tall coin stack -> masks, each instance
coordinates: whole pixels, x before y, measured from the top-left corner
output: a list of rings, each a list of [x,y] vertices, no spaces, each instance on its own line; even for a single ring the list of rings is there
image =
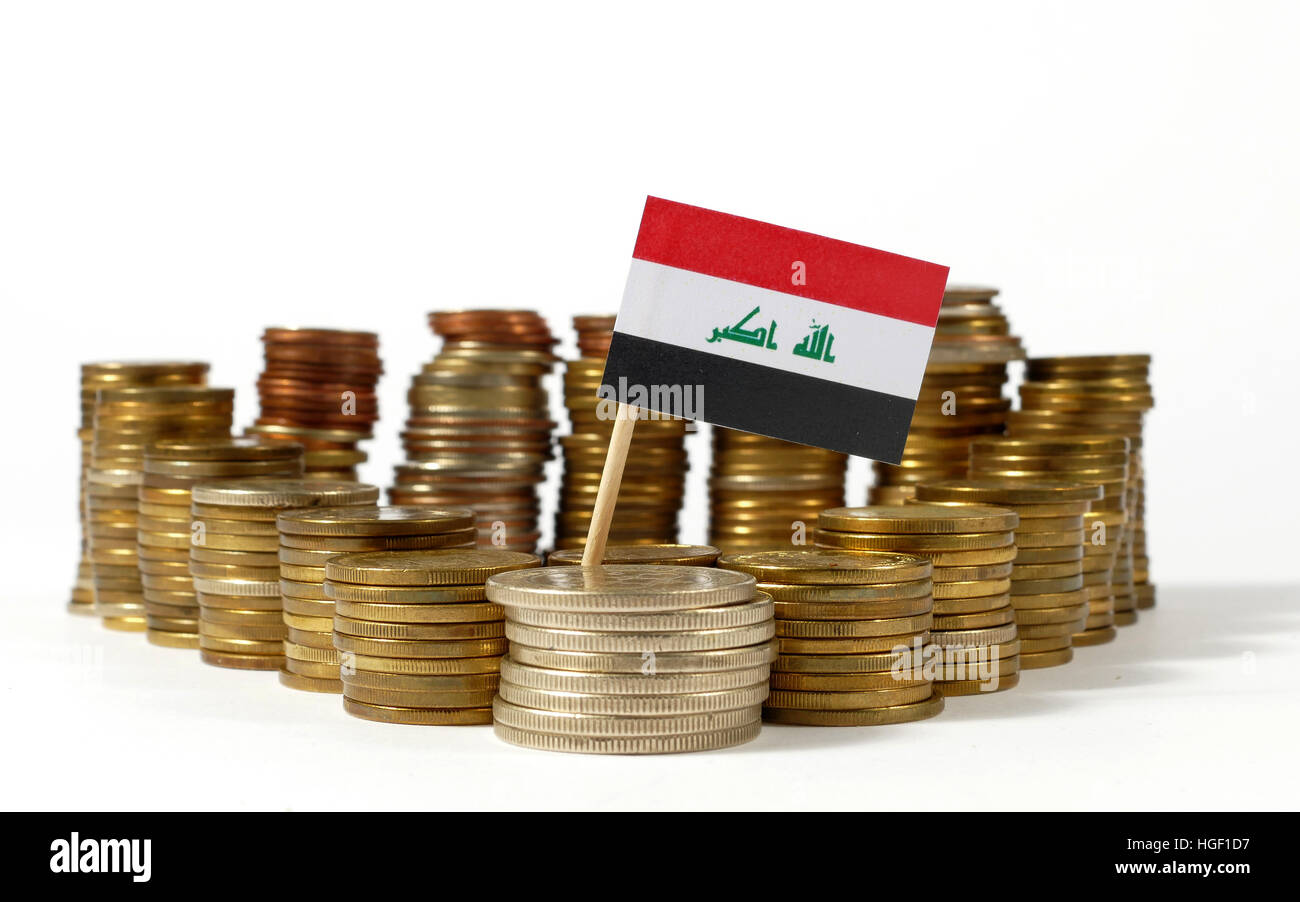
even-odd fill
[[[230,435],[234,390],[191,385],[101,389],[97,394],[91,471],[88,476],[87,502],[95,592],[95,611],[106,627],[137,632],[147,629],[138,539],[139,519],[139,488],[143,480],[145,448],[158,440],[221,437]]]
[[[574,318],[580,359],[564,361],[564,402],[571,425],[571,434],[560,438],[564,464],[556,518],[555,545],[559,548],[581,549],[585,544],[617,408],[615,398],[598,399],[615,316],[578,316]],[[684,498],[688,458],[684,440],[691,424],[683,419],[649,417],[638,421],[632,436],[609,535],[610,542],[622,544],[669,544],[677,541],[679,515]]]
[[[621,565],[648,564],[655,565],[665,564],[687,566],[714,566],[720,553],[719,549],[704,545],[668,544],[649,545],[607,545],[602,563]],[[581,566],[582,549],[561,549],[550,553],[547,560],[548,566]]]
[[[937,682],[945,696],[978,694],[1014,688],[1018,683],[1021,651],[1012,599],[1010,578],[1016,553],[1017,513],[1000,507],[951,508],[935,505],[905,504],[832,509],[822,512],[815,540],[819,546],[862,551],[892,551],[929,559],[933,566],[934,623],[930,641],[948,658],[976,661],[988,669],[989,678],[954,678],[946,672]]]
[[[280,551],[277,515],[288,508],[375,505],[380,491],[375,486],[310,478],[285,480],[252,478],[201,483],[193,487],[191,510],[194,520],[190,550],[190,569],[200,608],[199,645],[202,660],[217,667],[257,670],[277,670],[283,668],[288,647],[280,590],[282,562],[288,565],[289,578],[307,580],[323,565],[322,557],[303,550],[289,556]]]
[[[1003,432],[1011,401],[1001,395],[1009,362],[1026,357],[1019,338],[1012,336],[1006,316],[994,300],[998,289],[975,287],[950,287],[945,293],[937,321],[934,341],[921,386],[902,461],[898,466],[874,462],[875,483],[869,493],[872,504],[900,504],[913,495],[917,484],[966,476],[969,444],[972,437]]]
[[[555,567],[497,575],[488,581],[488,598],[505,608],[510,651],[502,661],[499,696],[493,702],[496,735],[512,744],[553,751],[610,754],[682,753],[727,747],[751,740],[759,733],[773,647],[772,600],[755,589],[753,577],[710,567],[614,565],[591,568]]]
[[[325,595],[336,603],[334,642],[343,657],[341,672],[345,711],[357,717],[378,722],[429,725],[470,725],[492,723],[491,702],[498,686],[501,657],[506,648],[502,608],[486,601],[484,584],[491,575],[539,567],[541,561],[532,554],[490,549],[363,553],[335,556],[326,565]]]
[[[830,551],[811,548],[723,555],[718,566],[755,576],[760,591],[774,598],[779,655],[773,667],[764,718],[775,723],[820,726],[865,726],[907,722],[928,718],[942,711],[944,701],[929,677],[905,664],[922,665],[914,656],[928,643],[932,614],[930,564],[922,558],[896,554]]]
[[[822,509],[844,504],[847,455],[841,453],[717,426],[713,427],[713,457],[709,480],[710,515],[709,542],[727,552],[782,550],[801,543]]]
[[[533,311],[471,310],[429,313],[430,327],[444,339],[440,351],[413,379],[408,395],[411,413],[402,436],[407,462],[396,466],[395,483],[388,494],[392,504],[467,507],[475,511],[479,547],[530,552],[538,545],[538,486],[544,479],[544,464],[551,457],[549,405],[542,381],[556,361],[551,349],[555,341],[544,319]]]
[[[1110,602],[1114,625],[1126,625],[1137,620],[1129,573],[1120,565],[1127,525],[1128,439],[1120,436],[1067,434],[1057,437],[1047,435],[1031,437],[987,437],[971,444],[971,476],[978,478],[1007,478],[1033,482],[1063,480],[1102,486],[1104,496],[1092,502],[1089,512],[1085,514],[1083,535],[1085,584],[1089,586],[1090,601]],[[1110,641],[1102,603],[1074,644],[1083,645]],[[1073,544],[1073,531],[1068,530],[1037,538],[1043,544]],[[1110,571],[1109,586],[1103,590],[1101,573]],[[1081,634],[1093,630],[1102,631],[1091,635]]]
[[[158,442],[146,447],[142,481],[138,492],[139,508],[138,530],[139,562],[150,642],[159,646],[198,649],[199,602],[189,570],[191,538],[191,495],[194,484],[211,480],[256,477],[295,478],[302,475],[302,446],[288,443],[266,444],[252,437]]]
[[[373,332],[270,327],[263,333],[265,367],[257,382],[261,414],[247,431],[269,439],[299,443],[305,447],[305,473],[309,478],[356,481],[358,464],[366,460],[366,454],[356,446],[371,437],[378,414],[376,386],[382,372],[377,335]]]
[[[205,385],[209,367],[206,362],[160,362],[103,362],[83,364],[81,368],[80,397],[80,424],[77,433],[81,448],[81,461],[78,500],[82,537],[77,577],[68,606],[69,613],[94,615],[94,581],[89,539],[91,523],[87,509],[88,478],[93,462],[95,396],[101,388],[150,387],[173,385]]]
[[[1106,556],[1084,558],[1083,524],[1092,502],[1102,497],[1100,486],[1060,481],[1028,482],[1005,479],[968,479],[918,485],[915,502],[954,508],[989,505],[1014,510],[1020,518],[1016,531],[1017,552],[1011,572],[1011,597],[1021,642],[1020,667],[1026,669],[1066,664],[1073,658],[1072,644],[1099,644],[1114,638],[1113,606],[1109,592],[1110,573]],[[1074,639],[1062,647],[1061,635],[1068,627]],[[1051,545],[1039,545],[1040,536],[1050,536]],[[1061,542],[1059,535],[1069,531],[1069,542]],[[1081,633],[1078,625],[1085,616]]]
[[[1026,381],[1020,388],[1021,410],[1012,414],[1008,432],[1015,435],[1078,433],[1122,435],[1130,439],[1129,522],[1120,559],[1131,568],[1137,609],[1155,606],[1155,587],[1150,581],[1145,536],[1145,472],[1142,460],[1143,439],[1142,430],[1145,413],[1155,406],[1149,379],[1150,355],[1132,355],[1036,358],[1029,360]]]
[[[337,651],[334,646],[335,604],[324,592],[325,562],[329,556],[374,551],[406,551],[446,548],[474,548],[476,537],[472,512],[467,509],[442,509],[419,507],[373,507],[353,506],[281,511],[277,518],[281,560],[280,588],[286,637],[287,659],[279,677],[282,684],[296,689],[321,692],[342,692]],[[367,626],[360,620],[347,616],[336,618],[345,633]],[[382,628],[391,631],[404,629],[385,624]],[[303,660],[304,655],[328,660]]]

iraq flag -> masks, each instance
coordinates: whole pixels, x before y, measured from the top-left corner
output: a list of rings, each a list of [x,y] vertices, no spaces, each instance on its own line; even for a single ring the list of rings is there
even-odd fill
[[[948,273],[947,267],[762,222],[650,197],[646,204],[604,374],[602,397],[665,414],[684,415],[731,428],[893,463],[900,461],[932,341]]]

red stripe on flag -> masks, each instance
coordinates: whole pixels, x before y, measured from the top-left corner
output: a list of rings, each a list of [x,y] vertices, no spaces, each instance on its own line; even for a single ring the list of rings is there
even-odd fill
[[[936,322],[948,274],[947,267],[793,229],[648,196],[633,256],[642,260],[933,327]],[[803,262],[806,284],[794,284],[794,262]]]

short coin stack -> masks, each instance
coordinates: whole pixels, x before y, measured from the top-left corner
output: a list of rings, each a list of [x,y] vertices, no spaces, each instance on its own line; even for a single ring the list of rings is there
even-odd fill
[[[946,696],[979,694],[1013,688],[1019,682],[1019,645],[1010,578],[1016,553],[1015,532],[1019,519],[1014,511],[996,507],[951,508],[935,505],[906,504],[833,509],[822,512],[815,540],[819,546],[853,550],[891,551],[928,558],[933,566],[934,621],[931,640],[946,657],[976,661],[990,670],[990,678],[956,678],[946,673],[937,681]]]
[[[933,345],[923,378],[902,461],[898,466],[874,463],[875,482],[870,495],[872,504],[899,504],[912,495],[917,484],[966,476],[969,440],[978,435],[1002,433],[1011,403],[1001,392],[1007,377],[1007,363],[1026,356],[1019,339],[1012,335],[1005,315],[995,302],[996,288],[950,287],[945,293],[938,317]]]
[[[617,408],[616,386],[610,386],[599,399],[614,317],[579,316],[574,318],[581,358],[564,362],[564,402],[571,424],[571,434],[560,438],[564,463],[554,541],[558,548],[581,548],[585,543]],[[678,537],[678,518],[683,502],[688,461],[684,440],[692,425],[685,420],[646,414],[648,418],[638,420],[632,437],[609,536],[612,543],[674,543]]]
[[[641,564],[695,566],[714,566],[720,553],[719,549],[705,545],[667,544],[648,545],[607,545],[602,563],[621,565]],[[547,560],[549,566],[572,566],[581,564],[583,551],[579,549],[563,549],[551,552]]]
[[[715,426],[713,430],[713,458],[709,481],[710,512],[709,543],[729,552],[787,549],[808,534],[821,509],[844,504],[847,456],[841,453]]]
[[[773,648],[772,600],[756,590],[752,576],[707,567],[611,565],[595,567],[553,567],[498,575],[488,581],[488,598],[504,607],[511,652],[502,660],[500,693],[493,703],[496,735],[510,743],[544,750],[612,754],[643,754],[699,751],[736,745],[753,739],[759,732]]]
[[[304,691],[341,692],[338,652],[334,645],[335,604],[324,592],[325,562],[331,556],[376,551],[408,551],[447,548],[474,548],[476,538],[472,512],[467,509],[443,509],[419,507],[378,507],[352,506],[281,511],[276,520],[280,545],[280,584],[287,657],[279,678],[284,685]],[[350,626],[353,618],[342,618]]]
[[[1028,362],[1027,377],[1020,390],[1022,409],[1011,416],[1008,432],[1013,435],[1063,434],[1067,432],[1122,435],[1130,440],[1128,507],[1129,518],[1120,557],[1123,564],[1131,568],[1137,609],[1155,605],[1155,587],[1150,581],[1145,535],[1145,472],[1142,461],[1143,439],[1142,430],[1145,414],[1155,406],[1149,379],[1151,355],[1133,355],[1033,358]]]
[[[193,487],[191,511],[194,519],[189,565],[200,607],[199,644],[202,660],[212,665],[238,669],[277,670],[284,667],[287,636],[280,593],[281,561],[277,514],[289,508],[376,505],[379,488],[356,483],[311,479],[284,480],[255,478],[201,483]],[[310,560],[302,574],[292,568],[300,565],[290,562],[290,578],[306,578],[323,563],[304,552],[300,559]]]
[[[774,599],[779,652],[771,677],[771,690],[763,715],[768,722],[820,726],[865,726],[908,722],[932,717],[943,709],[944,701],[923,669],[922,657],[929,638],[932,599],[929,562],[916,556],[808,549],[726,554],[719,561],[719,567],[749,574],[758,580],[759,589]]]
[[[356,466],[367,458],[357,444],[372,437],[373,424],[379,419],[376,386],[382,372],[376,333],[328,329],[267,327],[263,335],[265,367],[257,382],[261,413],[249,432],[271,439],[301,443],[306,450],[304,461],[308,477],[331,480],[356,480]]]
[[[445,340],[436,357],[414,376],[408,394],[411,412],[402,436],[408,462],[398,465],[389,497],[393,504],[468,507],[476,513],[479,547],[531,552],[538,542],[538,485],[544,480],[544,465],[551,455],[549,405],[542,380],[554,364],[553,339],[545,320],[532,311],[472,310],[429,314],[430,325]]]
[[[492,723],[491,703],[498,685],[501,657],[506,648],[502,608],[486,601],[484,583],[489,577],[511,571],[538,568],[541,560],[531,554],[491,549],[459,549],[428,551],[363,553],[333,557],[326,565],[325,594],[336,604],[335,645],[342,654],[342,676],[345,711],[357,717],[378,722],[429,725],[470,725]]]
[[[138,545],[149,642],[161,646],[194,649],[199,647],[198,626],[200,611],[189,567],[192,535],[191,496],[195,483],[224,479],[257,477],[274,478],[295,478],[303,475],[302,446],[288,443],[269,444],[250,437],[159,442],[146,447],[142,481],[139,490]]]
[[[1084,516],[1083,538],[1086,573],[1094,574],[1086,579],[1092,601],[1113,599],[1114,625],[1124,625],[1136,621],[1136,610],[1128,572],[1119,566],[1127,524],[1128,439],[1120,436],[1094,435],[1033,436],[1029,437],[986,437],[971,444],[971,476],[977,478],[1007,478],[1033,482],[1063,480],[1102,486],[1104,493]],[[1036,538],[1042,546],[1072,544],[1076,537],[1073,530],[1064,530]],[[1084,628],[1104,630],[1077,643],[1109,641],[1100,617]],[[1111,570],[1110,591],[1100,589],[1101,571]]]
[[[1020,667],[1026,669],[1069,663],[1073,656],[1068,633],[1086,637],[1076,644],[1097,644],[1114,637],[1113,616],[1109,592],[1109,573],[1106,556],[1084,558],[1083,522],[1092,502],[1103,495],[1100,486],[1060,481],[1028,482],[1005,479],[968,479],[918,485],[915,502],[954,508],[989,505],[1014,510],[1020,518],[1016,531],[1017,554],[1011,571],[1011,597],[1021,643]],[[1039,544],[1039,536],[1050,536],[1051,545]],[[1070,532],[1069,542],[1061,542],[1060,533]]]
[[[93,460],[95,400],[100,388],[129,387],[151,387],[173,385],[204,385],[209,367],[207,363],[197,362],[100,362],[81,365],[80,402],[80,426],[77,433],[81,448],[81,467],[78,496],[79,511],[82,530],[81,551],[77,577],[68,606],[68,612],[85,615],[94,615],[94,582],[89,540],[90,524],[86,504],[89,473]]]
[[[143,388],[111,388],[98,391],[94,420],[94,441],[86,500],[95,590],[95,612],[109,628],[136,631],[147,630],[138,543],[139,515],[139,488],[143,479],[145,448],[159,440],[229,436],[233,409],[233,390],[187,385]]]

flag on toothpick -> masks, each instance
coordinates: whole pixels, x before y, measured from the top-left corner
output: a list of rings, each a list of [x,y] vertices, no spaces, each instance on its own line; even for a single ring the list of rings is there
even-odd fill
[[[603,396],[647,410],[697,419],[728,427],[894,463],[900,461],[932,341],[948,272],[947,267],[800,231],[652,197],[646,204],[604,374]]]

